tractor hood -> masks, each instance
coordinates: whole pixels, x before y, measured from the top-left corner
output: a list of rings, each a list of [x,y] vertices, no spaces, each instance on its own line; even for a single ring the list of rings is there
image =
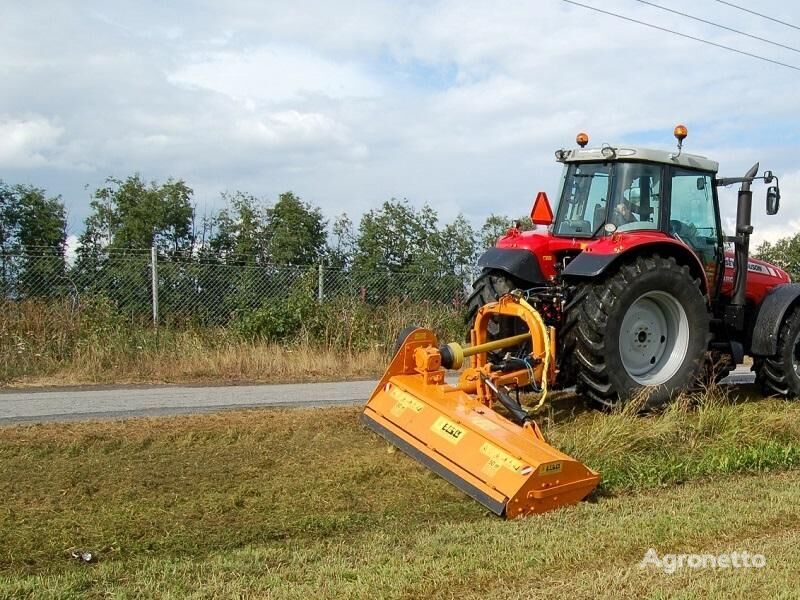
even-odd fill
[[[751,257],[748,261],[747,274],[746,299],[755,304],[760,304],[768,291],[777,285],[790,283],[791,279],[787,272],[780,268],[765,261]],[[735,274],[734,265],[736,260],[733,252],[726,252],[724,276],[721,292],[725,295],[731,294],[733,287]]]

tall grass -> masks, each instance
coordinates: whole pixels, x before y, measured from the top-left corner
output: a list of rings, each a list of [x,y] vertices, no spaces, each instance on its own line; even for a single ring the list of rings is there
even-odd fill
[[[214,380],[275,382],[376,376],[384,368],[398,332],[410,323],[429,327],[448,340],[463,336],[463,314],[460,308],[438,303],[412,303],[396,301],[380,307],[371,306],[356,299],[342,299],[321,304],[311,303],[298,309],[289,304],[241,316],[228,327],[205,327],[198,325],[154,328],[140,319],[118,313],[104,298],[86,298],[78,305],[68,301],[43,302],[39,301],[5,302],[0,313],[0,383],[7,385],[161,382],[188,382]],[[283,330],[280,319],[297,319],[297,325]]]
[[[800,467],[800,407],[782,400],[771,400],[748,395],[749,389],[730,391],[722,386],[714,386],[682,396],[658,414],[641,415],[639,403],[634,402],[611,414],[584,412],[567,419],[563,414],[546,421],[545,433],[551,443],[602,473],[601,493],[609,491],[621,492],[738,472],[757,472],[779,468],[783,469]]]

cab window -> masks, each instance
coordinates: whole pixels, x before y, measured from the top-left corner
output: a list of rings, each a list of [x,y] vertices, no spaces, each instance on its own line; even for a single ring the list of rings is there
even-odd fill
[[[719,248],[719,238],[713,192],[713,179],[711,174],[688,170],[674,169],[672,174],[669,230],[670,234],[683,241],[695,250],[707,270],[717,263]]]
[[[589,163],[570,165],[564,180],[563,189],[554,226],[554,233],[558,235],[570,235],[578,237],[592,237],[605,221],[611,169],[608,164]]]

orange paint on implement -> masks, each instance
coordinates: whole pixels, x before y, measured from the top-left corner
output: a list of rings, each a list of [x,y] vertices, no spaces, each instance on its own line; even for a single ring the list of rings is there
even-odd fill
[[[426,329],[416,329],[406,337],[366,405],[361,419],[368,427],[497,514],[510,518],[546,511],[581,501],[597,486],[599,475],[576,460],[547,444],[538,426],[530,419],[519,425],[492,408],[496,401],[486,379],[495,385],[528,385],[531,371],[535,380],[540,383],[542,377],[555,378],[554,368],[545,370],[542,355],[547,347],[543,336],[554,342],[553,331],[542,331],[538,320],[525,313],[532,309],[509,296],[482,308],[472,333],[474,347],[463,349],[468,357],[486,340],[485,326],[494,314],[515,315],[523,319],[531,330],[531,358],[534,368],[502,373],[492,371],[484,353],[474,353],[472,364],[462,372],[458,385],[447,385],[438,341],[434,333]]]

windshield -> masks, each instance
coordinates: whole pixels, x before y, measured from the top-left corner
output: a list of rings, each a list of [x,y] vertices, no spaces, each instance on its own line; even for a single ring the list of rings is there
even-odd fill
[[[612,223],[618,231],[649,229],[658,229],[660,225],[660,207],[662,166],[648,163],[625,162],[621,163],[574,163],[569,165],[564,181],[563,189],[553,230],[553,234],[574,237],[593,237],[600,233],[606,223]]]
[[[577,237],[592,237],[595,231],[603,226],[606,218],[607,206],[606,200],[609,196],[611,165],[607,164],[590,163],[584,164],[573,163],[569,165],[564,182],[562,195],[559,205],[553,231],[557,235],[569,235]]]

